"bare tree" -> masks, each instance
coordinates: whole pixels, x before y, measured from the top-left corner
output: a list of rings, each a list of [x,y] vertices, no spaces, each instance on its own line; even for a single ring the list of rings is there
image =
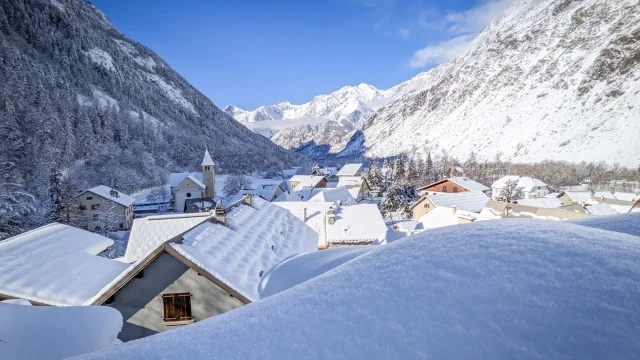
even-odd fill
[[[504,188],[502,188],[498,197],[498,200],[510,203],[514,200],[520,199],[522,196],[521,188],[518,185],[518,180],[510,180],[505,183]]]

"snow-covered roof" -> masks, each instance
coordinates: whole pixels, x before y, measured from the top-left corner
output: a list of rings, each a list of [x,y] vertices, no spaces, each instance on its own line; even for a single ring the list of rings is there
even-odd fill
[[[597,191],[593,193],[593,196],[596,197],[611,199],[616,199],[616,197],[609,191]]]
[[[185,232],[199,224],[206,221],[213,216],[209,211],[204,213],[180,214],[163,215],[151,216],[143,218],[138,218],[134,220],[124,259],[125,262],[130,263],[140,259],[148,252],[156,248],[165,242]]]
[[[617,211],[608,204],[601,203],[601,204],[588,205],[584,208],[589,214],[602,216],[603,215],[617,215],[618,213]]]
[[[123,320],[122,315],[115,309],[107,307],[66,307],[32,306],[18,305],[0,301],[0,352],[2,359],[24,359],[35,360],[62,359],[88,353],[121,343],[117,338],[118,333],[122,330]]]
[[[386,232],[387,228],[377,205],[373,204],[360,204],[358,205],[335,207],[335,224],[327,224],[327,242],[336,244],[339,243],[361,243],[372,242],[379,238],[382,233]]]
[[[532,206],[490,200],[487,202],[487,206],[481,213],[490,217],[496,216],[503,217],[505,207],[509,207],[509,218],[533,218],[537,219],[558,221],[588,217],[592,216],[585,213],[580,205],[576,205],[569,207],[557,208],[544,208]]]
[[[615,197],[615,199],[629,201],[636,201],[640,200],[640,194],[621,192],[616,192],[613,194]]]
[[[100,291],[103,287],[127,268],[127,264],[96,255],[113,245],[113,241],[103,236],[67,225],[53,223],[0,242],[0,294],[58,306],[81,305]]]
[[[447,180],[452,182],[470,191],[486,191],[491,189],[484,185],[466,177],[451,177],[426,186],[419,189],[421,190],[442,182]]]
[[[203,188],[206,187],[202,182],[202,172],[186,172],[184,173],[171,173],[169,179],[169,184],[170,188],[174,188],[180,184],[185,178],[189,177],[197,183],[199,183]]]
[[[170,246],[182,255],[251,301],[259,300],[258,285],[263,275],[284,259],[299,253],[317,251],[317,242],[316,233],[288,211],[257,197],[253,197],[251,207],[242,205],[234,208],[227,214],[227,227],[209,222],[198,225],[184,235],[181,243],[171,243]]]
[[[334,203],[339,202],[343,205],[356,205],[357,201],[346,188],[315,188],[310,194],[309,202]]]
[[[291,201],[286,202],[274,202],[273,204],[287,210],[298,219],[304,222],[316,233],[317,243],[318,247],[323,248],[327,246],[327,208],[332,204],[326,203]],[[305,208],[306,210],[306,222],[305,219]]]
[[[341,176],[338,181],[336,187],[342,187],[351,188],[355,187],[360,188],[363,182],[365,181],[363,177],[359,176]]]
[[[346,164],[338,171],[336,175],[340,177],[345,176],[356,176],[361,169],[363,165],[362,163],[355,163],[351,164]]]
[[[266,184],[261,184],[263,185],[258,185],[252,188],[243,189],[239,191],[238,195],[244,195],[249,194],[254,195],[258,195],[267,200],[268,201],[274,200],[274,197],[280,185]]]
[[[203,359],[212,357],[298,359],[302,358],[437,359],[632,358],[637,357],[640,319],[640,262],[640,242],[634,236],[567,223],[520,219],[477,222],[469,225],[439,228],[399,240],[388,246],[381,246],[275,296],[226,314],[201,321],[196,325],[161,333],[100,351],[84,358],[107,360],[161,358]],[[616,219],[612,216],[597,219]]]
[[[273,202],[296,202],[301,201],[301,199],[298,195],[297,192],[289,190],[290,191],[285,191],[276,198]]]
[[[81,194],[79,196],[87,192],[90,192],[101,197],[127,207],[135,202],[135,198],[126,194],[125,194],[118,190],[115,190],[107,186],[103,185],[98,186],[94,187],[87,190]],[[117,196],[110,193],[114,190],[114,194],[117,194]]]
[[[563,205],[557,197],[539,197],[541,198],[519,199],[518,198],[517,203],[523,205],[539,207],[544,208],[559,208]]]
[[[538,179],[529,177],[522,177],[514,175],[506,176],[499,179],[492,184],[492,188],[502,189],[508,181],[513,181],[518,180],[517,185],[521,190],[526,192],[530,191],[535,187],[542,187],[547,186],[547,184]]]
[[[295,175],[299,172],[301,168],[299,167],[293,167],[293,168],[282,170],[282,172],[283,176],[288,177],[294,176]]]
[[[300,183],[296,185],[298,186],[307,187],[315,187],[325,178],[324,176],[304,175],[293,175],[289,180],[289,182],[298,182]]]
[[[205,152],[201,166],[214,166],[214,163],[208,151],[208,149],[205,149]]]
[[[283,261],[277,265],[263,277],[259,285],[260,298],[265,298],[279,293],[320,275],[353,259],[370,251],[374,247],[341,247],[318,251],[299,254]]]
[[[429,199],[436,207],[455,207],[460,210],[480,213],[490,199],[482,192],[478,191],[469,191],[471,192],[449,193],[443,193],[435,195],[426,195],[425,197]]]
[[[591,192],[562,192],[558,197],[562,196],[563,194],[568,196],[572,201],[578,204],[585,203],[589,203],[593,202]]]
[[[419,219],[419,224],[415,229],[429,229],[452,225],[460,224],[460,219],[463,219],[473,221],[491,220],[491,218],[483,216],[479,213],[459,210],[454,207],[447,207],[439,206],[424,215]]]

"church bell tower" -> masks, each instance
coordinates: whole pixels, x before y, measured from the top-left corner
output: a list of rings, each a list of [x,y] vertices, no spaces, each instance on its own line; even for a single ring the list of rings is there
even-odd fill
[[[204,198],[211,198],[215,197],[215,176],[214,163],[207,149],[205,149],[205,154],[201,166],[202,175],[202,179],[203,183],[206,187],[204,194]]]

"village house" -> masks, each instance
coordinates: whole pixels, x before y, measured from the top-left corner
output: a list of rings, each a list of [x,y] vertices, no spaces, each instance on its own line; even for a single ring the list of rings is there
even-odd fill
[[[172,198],[171,200],[175,212],[182,213],[187,211],[186,201],[196,199],[213,199],[216,193],[215,188],[215,165],[208,151],[205,148],[205,152],[201,166],[201,172],[183,173],[174,173],[170,174],[169,184]]]
[[[565,191],[560,193],[557,197],[561,201],[562,206],[575,205],[582,205],[590,203],[595,202],[592,198],[592,192],[588,191],[580,192],[569,191]]]
[[[493,183],[491,187],[491,196],[492,200],[497,200],[500,196],[508,181],[517,181],[517,186],[520,190],[521,194],[521,198],[528,199],[530,198],[543,197],[550,193],[550,189],[547,184],[538,179],[529,177],[513,176],[504,176]]]
[[[445,193],[472,192],[473,191],[487,193],[491,190],[490,188],[466,177],[452,177],[450,178],[444,179],[428,185],[418,189],[421,196],[432,194]]]
[[[337,173],[338,178],[347,177],[358,177],[362,176],[362,168],[363,164],[361,163],[355,163],[351,164],[345,164]]]
[[[271,268],[286,258],[301,253],[317,250],[317,236],[314,231],[287,211],[257,196],[246,195],[243,202],[227,209],[218,208],[208,213],[155,216],[135,220],[124,261],[132,263],[92,300],[91,304],[109,306],[121,311],[125,322],[119,338],[124,341],[133,340],[218,315],[259,299],[258,284]]]
[[[453,207],[440,206],[421,216],[414,230],[415,233],[425,230],[447,226],[461,224],[473,223],[477,221],[490,220],[491,218],[482,215],[477,212],[471,212],[457,209],[454,205]]]
[[[316,232],[318,249],[325,249],[331,247],[358,245],[369,245],[384,236],[388,229],[376,204],[363,204],[343,206],[338,203],[324,202],[273,202],[278,206],[288,210],[296,217],[304,222]]]
[[[75,197],[73,201],[69,204],[69,211],[72,223],[83,229],[91,231],[104,230],[121,230],[130,229],[134,217],[133,208],[135,198],[121,192],[116,188],[100,185],[84,191]]]
[[[341,187],[346,188],[357,201],[360,201],[366,198],[370,197],[370,187],[365,177],[359,176],[340,176],[338,182],[335,187]]]
[[[324,176],[306,175],[294,175],[288,180],[290,189],[295,190],[300,190],[305,187],[312,188],[323,188],[327,186],[327,181]]]
[[[412,218],[414,221],[418,221],[426,214],[434,210],[438,207],[457,208],[458,210],[476,213],[479,213],[486,205],[489,199],[483,192],[477,191],[466,191],[468,192],[448,193],[434,193],[422,196],[419,200],[412,204],[410,208],[413,214]]]
[[[287,182],[283,181],[277,184],[261,184],[249,187],[250,188],[244,188],[238,192],[235,197],[239,198],[247,194],[256,195],[270,202],[275,200],[279,196],[283,193],[288,190]]]
[[[100,235],[74,227],[57,223],[52,223],[0,242],[0,300],[13,299],[24,299],[35,305],[70,306],[88,305],[95,296],[115,278],[130,266],[126,263],[97,255],[101,253],[114,244],[112,240]]]

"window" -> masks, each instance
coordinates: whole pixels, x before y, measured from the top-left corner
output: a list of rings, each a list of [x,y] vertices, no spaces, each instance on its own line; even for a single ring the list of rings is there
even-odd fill
[[[100,206],[100,204],[93,204],[92,206],[91,204],[91,209],[94,210],[98,209]]]
[[[93,220],[98,220],[99,216],[98,214],[93,214]]]
[[[458,192],[458,188],[454,186],[453,188],[453,192],[456,193]]]
[[[176,322],[192,320],[191,307],[191,293],[171,293],[171,294],[162,294],[164,310],[164,322]]]
[[[446,194],[447,190],[447,186],[443,186],[442,188],[442,192],[445,192]]]
[[[94,198],[92,196],[88,196],[87,195],[86,200],[91,200]]]
[[[209,166],[205,166],[204,169],[205,170],[209,170]]]
[[[430,204],[429,203],[425,203],[424,206],[424,208],[430,208]]]
[[[189,198],[193,195],[189,192],[187,194],[186,192],[186,197]]]

